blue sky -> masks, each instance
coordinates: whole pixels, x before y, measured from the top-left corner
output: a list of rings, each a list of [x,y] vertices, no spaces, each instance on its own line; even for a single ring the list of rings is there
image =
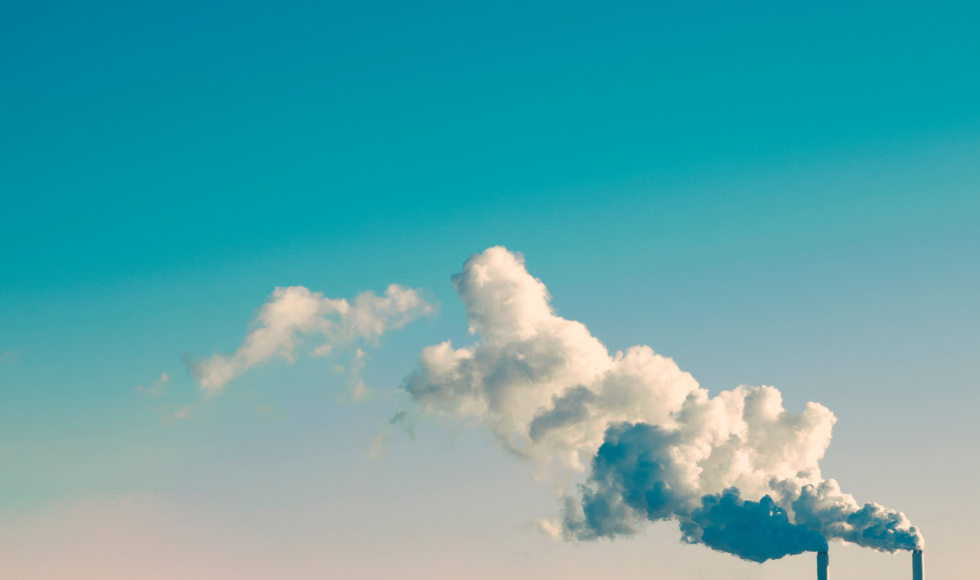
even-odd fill
[[[245,577],[236,553],[249,552],[258,578],[275,570],[287,577],[460,577],[585,577],[613,570],[625,577],[774,577],[813,567],[808,556],[759,565],[679,543],[672,524],[655,524],[644,537],[585,545],[557,544],[527,528],[527,521],[557,512],[556,495],[480,432],[423,424],[414,440],[395,429],[383,458],[368,460],[370,445],[405,400],[397,387],[427,344],[474,341],[450,278],[470,255],[499,244],[526,255],[528,270],[546,284],[562,317],[581,321],[613,351],[642,343],[675,360],[713,394],[742,384],[778,386],[789,410],[820,401],[839,417],[823,468],[859,498],[903,509],[930,537],[929,574],[962,575],[977,540],[976,464],[980,265],[980,56],[976,7],[965,4],[614,4],[522,3],[469,6],[447,4],[36,4],[0,8],[0,354],[0,526],[5,538],[20,538],[12,575],[39,565],[30,555],[49,537],[60,552],[43,577],[60,577],[72,542],[49,530],[85,529],[92,512],[115,514],[104,534],[148,528],[147,544],[119,558],[119,577],[153,563],[160,577],[189,577],[179,562],[211,562],[205,577]],[[302,285],[333,298],[383,290],[390,282],[421,289],[442,311],[389,334],[368,350],[364,383],[384,396],[358,404],[344,398],[351,347],[330,358],[270,361],[229,384],[227,393],[199,406],[190,419],[166,426],[160,417],[202,398],[183,358],[235,350],[257,310],[276,286]],[[880,566],[906,572],[905,559],[834,546],[835,577],[865,578]],[[93,548],[83,570],[107,578],[105,555]],[[141,392],[167,372],[167,395],[149,399]]]

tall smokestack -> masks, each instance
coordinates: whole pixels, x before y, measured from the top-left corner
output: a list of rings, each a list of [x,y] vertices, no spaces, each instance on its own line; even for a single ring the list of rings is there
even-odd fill
[[[817,552],[817,580],[828,580],[829,568],[829,552]],[[921,580],[921,574],[917,579]],[[919,569],[921,570],[921,564]]]
[[[913,580],[923,580],[923,550],[913,550],[912,562]]]

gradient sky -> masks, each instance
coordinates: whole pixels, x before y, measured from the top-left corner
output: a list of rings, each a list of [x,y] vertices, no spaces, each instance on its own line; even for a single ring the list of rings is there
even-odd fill
[[[413,440],[396,428],[383,455],[370,459],[371,444],[405,402],[397,387],[427,344],[473,341],[449,279],[470,255],[498,243],[525,254],[529,271],[547,284],[560,315],[581,321],[613,351],[642,343],[673,359],[713,393],[742,384],[778,386],[792,412],[819,401],[840,418],[822,469],[858,498],[903,510],[927,536],[927,577],[966,577],[974,569],[980,507],[977,489],[980,381],[980,9],[971,3],[701,3],[683,6],[647,3],[207,3],[62,3],[41,1],[0,6],[0,563],[3,578],[656,578],[660,579],[809,577],[812,553],[759,565],[679,542],[675,524],[660,523],[636,538],[582,545],[555,543],[528,524],[557,512],[556,495],[480,431],[422,424]],[[301,285],[335,298],[382,290],[391,282],[424,289],[441,313],[385,335],[368,353],[363,381],[380,396],[355,404],[346,393],[350,347],[325,358],[270,362],[229,383],[226,393],[205,403],[183,360],[236,349],[257,309],[276,286]],[[832,571],[837,579],[907,577],[911,558],[832,544]],[[171,377],[161,398],[143,394],[164,372]],[[161,420],[186,405],[196,405],[190,418],[169,425]]]

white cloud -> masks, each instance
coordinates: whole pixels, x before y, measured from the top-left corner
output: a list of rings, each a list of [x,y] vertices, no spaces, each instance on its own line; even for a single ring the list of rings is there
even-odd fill
[[[166,385],[169,381],[170,377],[168,373],[164,372],[151,387],[147,388],[138,385],[134,390],[136,392],[146,393],[150,398],[156,398],[165,394],[166,389]]]
[[[370,291],[359,294],[350,303],[345,299],[329,299],[302,286],[278,287],[261,308],[242,345],[231,354],[216,353],[189,366],[205,396],[212,396],[220,393],[228,382],[255,366],[276,357],[280,357],[292,363],[304,337],[320,337],[323,343],[311,349],[311,356],[328,356],[336,346],[358,341],[374,344],[387,330],[400,329],[419,316],[435,313],[436,307],[421,298],[419,291],[392,283],[381,297]]]

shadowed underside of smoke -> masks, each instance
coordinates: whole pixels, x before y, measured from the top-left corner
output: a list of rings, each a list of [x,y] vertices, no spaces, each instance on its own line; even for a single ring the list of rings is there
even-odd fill
[[[829,480],[817,487],[805,485],[790,503],[796,520],[768,494],[755,501],[744,499],[737,488],[731,487],[718,494],[695,495],[685,490],[683,478],[671,456],[679,437],[677,432],[644,423],[621,423],[610,427],[594,459],[587,485],[580,486],[581,502],[566,497],[562,515],[564,536],[569,539],[589,540],[635,534],[645,521],[671,520],[678,521],[684,542],[703,545],[751,561],[762,562],[808,551],[827,551],[827,538],[834,538],[885,551],[921,549],[921,537],[901,513],[871,503],[859,508],[842,501],[836,482]],[[785,492],[788,485],[774,485],[774,492],[783,491],[782,497],[792,499],[795,495]]]
[[[791,523],[785,511],[781,508],[767,495],[757,502],[742,499],[737,488],[730,488],[719,494],[702,496],[700,507],[694,510],[689,517],[678,516],[684,541],[693,544],[701,543],[713,549],[733,554],[741,558],[757,562],[762,562],[808,551],[824,551],[828,549],[827,540],[818,532],[804,525]]]
[[[581,487],[583,495],[580,512],[572,499],[567,497],[563,516],[566,535],[576,539],[592,539],[634,534],[644,518],[652,521],[673,519],[679,521],[684,542],[700,544],[758,562],[804,552],[827,550],[827,542],[821,534],[805,526],[791,523],[785,511],[767,495],[757,502],[741,499],[738,489],[730,488],[719,494],[708,494],[694,502],[670,483],[672,467],[670,459],[656,452],[670,448],[678,436],[657,426],[640,423],[611,426],[593,462],[589,484]]]

